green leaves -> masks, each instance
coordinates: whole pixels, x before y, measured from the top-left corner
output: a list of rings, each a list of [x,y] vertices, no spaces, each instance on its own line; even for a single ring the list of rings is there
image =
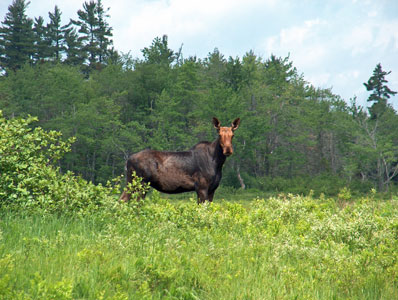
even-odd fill
[[[70,138],[65,141],[61,139],[62,133],[54,131],[47,132],[39,127],[32,129],[28,126],[38,119],[31,117],[24,119],[17,119],[7,120],[0,115],[0,207],[6,206],[12,209],[19,210],[23,209],[25,213],[37,211],[67,214],[71,212],[83,214],[100,209],[107,203],[115,203],[114,195],[119,193],[119,184],[113,185],[109,183],[105,187],[101,185],[96,186],[69,172],[62,174],[59,169],[54,166],[63,155],[71,150],[71,144],[76,138]]]

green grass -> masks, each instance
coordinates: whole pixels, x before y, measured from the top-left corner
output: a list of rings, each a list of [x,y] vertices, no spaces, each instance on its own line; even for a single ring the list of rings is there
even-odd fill
[[[336,202],[331,199],[284,195],[263,200],[236,199],[232,202],[216,200],[212,205],[197,205],[195,200],[166,200],[155,193],[141,204],[120,205],[84,216],[33,215],[3,211],[0,216],[0,299],[371,299],[398,299],[398,200],[378,201],[369,198],[359,199],[354,202]]]

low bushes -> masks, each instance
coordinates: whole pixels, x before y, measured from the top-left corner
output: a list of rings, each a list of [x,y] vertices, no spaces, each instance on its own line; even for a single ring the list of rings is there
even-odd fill
[[[86,214],[99,209],[106,205],[113,205],[120,193],[119,177],[112,182],[108,182],[106,186],[95,185],[70,172],[62,173],[56,165],[57,161],[69,150],[74,139],[62,140],[62,133],[54,131],[45,131],[39,127],[33,129],[29,126],[38,119],[31,117],[24,119],[14,119],[8,120],[3,118],[0,112],[0,206],[28,213],[38,211],[52,213],[72,214],[77,213]],[[134,187],[138,192],[143,186],[138,182],[134,182]]]

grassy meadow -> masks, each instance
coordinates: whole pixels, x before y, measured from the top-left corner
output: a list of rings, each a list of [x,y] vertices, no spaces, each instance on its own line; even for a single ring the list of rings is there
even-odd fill
[[[359,199],[331,199],[320,197],[283,194],[272,197],[243,198],[230,201],[217,198],[213,204],[197,205],[194,199],[167,199],[155,192],[143,202],[126,204],[112,203],[88,214],[30,213],[2,210],[0,220],[0,299],[375,299],[398,299],[398,199],[376,200],[373,195]]]

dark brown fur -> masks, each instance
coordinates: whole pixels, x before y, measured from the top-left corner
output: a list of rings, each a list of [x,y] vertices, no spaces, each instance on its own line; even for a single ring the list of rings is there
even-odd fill
[[[149,150],[144,150],[130,156],[126,163],[126,177],[127,183],[132,182],[132,174],[135,170],[137,176],[142,177],[144,182],[149,182],[151,186],[161,192],[173,194],[178,193],[196,191],[198,198],[198,203],[202,203],[206,200],[212,201],[216,190],[222,177],[222,168],[227,156],[232,155],[233,151],[232,143],[233,133],[239,126],[240,121],[239,117],[233,122],[231,127],[220,127],[220,123],[217,118],[213,118],[213,123],[219,134],[218,138],[212,142],[201,142],[197,144],[188,151],[176,152]],[[131,195],[126,191],[121,195],[121,200],[128,201]]]

